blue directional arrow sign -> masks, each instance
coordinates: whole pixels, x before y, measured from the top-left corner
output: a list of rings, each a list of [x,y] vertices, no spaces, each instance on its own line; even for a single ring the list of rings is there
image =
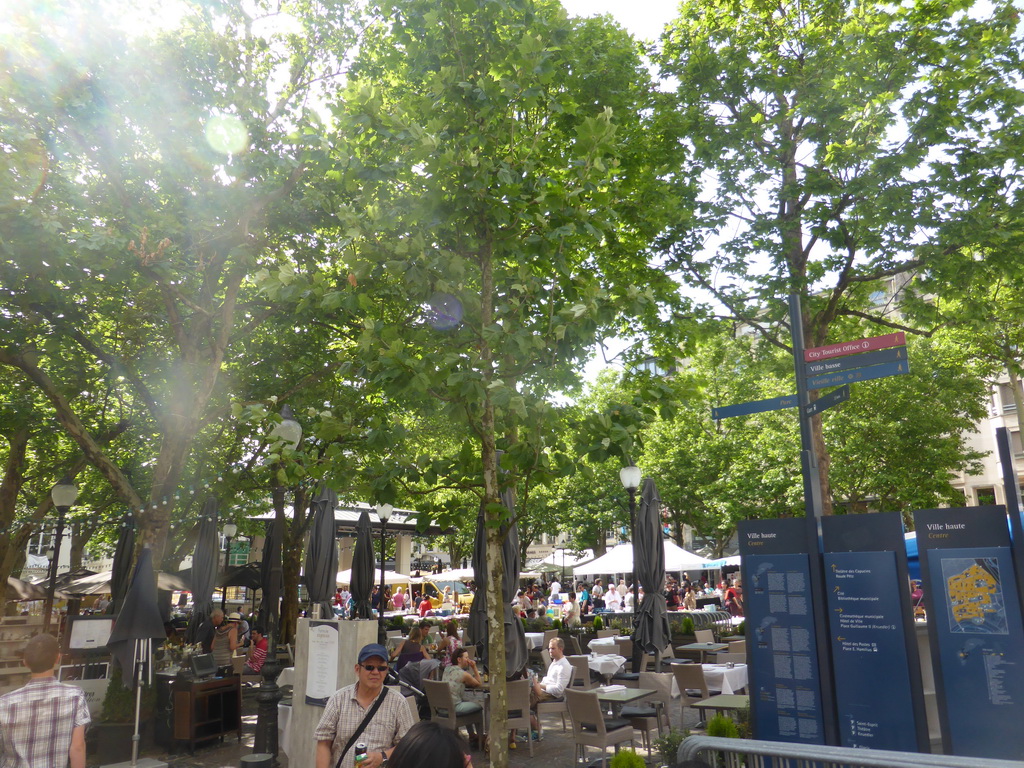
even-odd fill
[[[808,379],[806,386],[809,390],[818,389],[861,381],[871,380],[890,376],[901,375],[909,373],[909,364],[907,360],[877,365],[847,371],[824,375]]]
[[[726,418],[794,407],[798,405],[798,395],[791,395],[721,407],[712,408],[712,419],[717,420]]]
[[[848,384],[835,390],[804,406],[804,411],[807,416],[812,416],[849,399],[850,395],[850,388]]]
[[[855,355],[808,363],[804,364],[805,375],[809,377],[880,364],[899,361],[908,359],[906,346],[899,346],[893,348],[878,350]]]

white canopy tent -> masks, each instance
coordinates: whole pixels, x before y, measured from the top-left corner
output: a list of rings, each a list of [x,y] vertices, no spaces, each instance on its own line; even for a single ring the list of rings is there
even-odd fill
[[[573,577],[633,572],[633,543],[626,542],[616,545],[604,555],[573,569]],[[707,568],[708,561],[680,547],[668,539],[663,539],[665,554],[665,571],[669,573],[690,570],[701,570]]]
[[[593,560],[595,556],[592,550],[585,550],[577,555],[574,551],[566,549],[556,549],[546,557],[542,559],[528,561],[527,566],[530,571],[543,572],[548,572],[554,569],[569,569]]]
[[[715,569],[727,566],[738,566],[741,562],[741,558],[738,554],[709,561],[706,567]]]
[[[474,579],[474,572],[472,568],[460,568],[442,571],[436,574],[426,574],[423,578],[428,581],[440,582],[453,581],[468,581]]]
[[[385,584],[393,585],[398,584],[402,585],[409,584],[411,580],[409,576],[394,572],[385,570]],[[347,569],[337,573],[336,578],[337,585],[351,585],[351,569]],[[373,584],[379,586],[380,582],[380,568],[374,568]]]

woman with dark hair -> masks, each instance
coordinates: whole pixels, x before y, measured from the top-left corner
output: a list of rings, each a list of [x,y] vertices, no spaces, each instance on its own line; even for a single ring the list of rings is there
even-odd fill
[[[453,655],[456,649],[460,647],[461,643],[458,633],[458,626],[454,620],[449,620],[445,625],[446,634],[440,642],[438,657],[440,658],[442,669],[453,664]]]
[[[389,768],[471,768],[468,746],[457,732],[432,721],[420,721],[413,725],[395,748],[388,762]]]

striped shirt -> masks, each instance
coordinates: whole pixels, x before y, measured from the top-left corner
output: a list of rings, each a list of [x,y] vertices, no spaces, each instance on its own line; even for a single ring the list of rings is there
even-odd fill
[[[77,727],[86,725],[91,721],[84,692],[79,688],[58,682],[54,677],[31,679],[25,686],[0,697],[0,768],[62,768],[68,765],[73,731]]]
[[[356,683],[336,691],[328,701],[321,719],[314,732],[314,738],[318,741],[332,740],[331,766],[336,765],[341,752],[373,704],[363,709],[356,698]],[[403,695],[389,688],[386,696],[379,709],[358,738],[355,743],[366,743],[368,753],[383,751],[395,746],[414,723],[412,713]],[[355,745],[344,756],[340,768],[354,768]]]

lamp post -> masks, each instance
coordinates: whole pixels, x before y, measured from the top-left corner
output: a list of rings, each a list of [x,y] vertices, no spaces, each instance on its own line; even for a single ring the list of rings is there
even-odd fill
[[[276,681],[280,671],[277,659],[277,642],[279,631],[279,606],[276,595],[267,610],[267,632],[268,646],[267,657],[261,671],[263,677],[257,697],[258,707],[258,716],[254,744],[254,752],[272,755],[272,764],[276,766],[279,749],[278,740],[278,705],[282,696]],[[297,447],[302,438],[302,426],[294,417],[291,407],[286,405],[281,408],[282,421],[274,427],[271,433],[272,441]],[[282,535],[285,523],[284,506],[284,487],[275,479],[272,492],[275,511],[275,535]],[[280,550],[271,564],[271,580],[276,583],[281,577],[282,566]]]
[[[381,522],[381,577],[378,606],[378,640],[382,645],[386,645],[385,610],[386,606],[385,597],[385,537],[386,525],[392,514],[394,507],[387,502],[376,506],[377,513]]]
[[[226,540],[225,549],[224,572],[225,578],[230,564],[230,550],[231,542],[237,532],[237,525],[230,521],[223,524],[222,532]],[[222,593],[221,610],[225,610],[226,600],[226,596],[227,584],[222,585]]]
[[[62,480],[55,485],[51,491],[51,499],[58,512],[58,520],[49,568],[49,575],[46,598],[44,606],[44,633],[50,627],[56,580],[60,554],[61,542],[64,530],[66,515],[78,495],[78,489],[69,476],[65,476]]]
[[[629,496],[630,530],[631,541],[633,546],[633,608],[634,618],[633,622],[635,627],[639,606],[639,587],[636,569],[636,493],[641,481],[641,469],[633,464],[622,468],[620,472],[620,479]]]

